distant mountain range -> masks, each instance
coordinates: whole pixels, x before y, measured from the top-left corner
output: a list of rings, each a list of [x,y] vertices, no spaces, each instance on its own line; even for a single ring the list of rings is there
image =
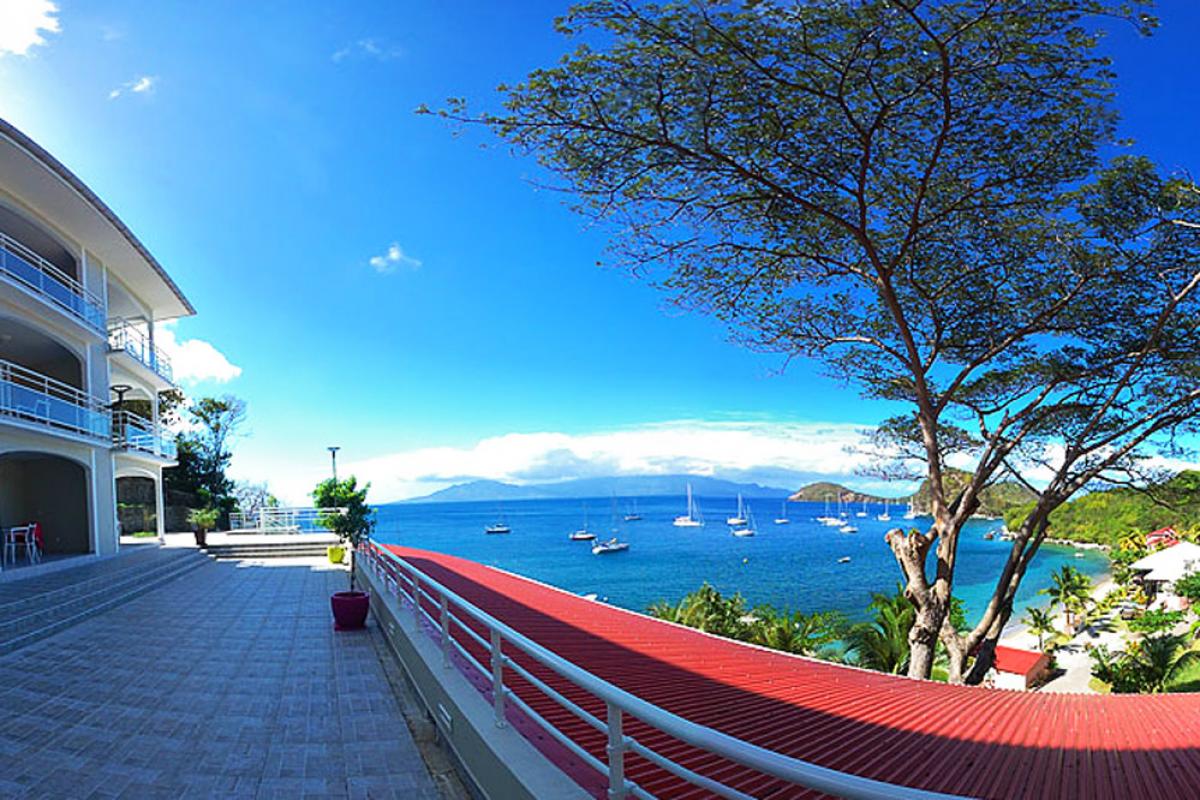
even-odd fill
[[[554,483],[518,485],[488,480],[478,480],[454,485],[422,497],[410,499],[404,502],[457,502],[550,499],[568,499],[611,496],[628,497],[685,495],[687,483],[691,483],[694,493],[700,497],[719,498],[735,497],[739,493],[748,498],[781,499],[790,495],[789,490],[752,483],[742,483],[702,476],[676,475],[658,476],[620,476],[578,479]]]

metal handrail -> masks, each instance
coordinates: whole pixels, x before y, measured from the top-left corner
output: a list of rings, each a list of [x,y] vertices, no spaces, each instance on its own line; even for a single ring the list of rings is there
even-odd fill
[[[608,735],[607,766],[610,799],[620,800],[630,794],[650,798],[649,793],[624,777],[624,754],[632,751],[679,777],[727,798],[744,798],[748,796],[713,779],[694,773],[624,733],[622,719],[625,713],[675,739],[764,774],[825,793],[854,800],[919,800],[948,799],[956,796],[891,784],[826,768],[773,751],[678,716],[612,684],[541,645],[477,607],[400,556],[371,541],[364,548],[375,571],[389,572],[388,560],[403,573],[410,585],[415,616],[423,615],[442,632],[443,661],[448,667],[450,646],[465,650],[450,634],[451,621],[466,630],[465,623],[449,610],[451,604],[488,631],[492,665],[494,713],[497,726],[505,725],[504,700],[516,700],[526,713],[533,711],[503,683],[504,666],[519,672],[528,681],[530,674],[501,652],[505,641],[567,681],[606,703],[607,720],[601,721],[540,681],[530,682],[548,696]],[[561,743],[566,736],[535,712],[530,717]],[[421,607],[421,595],[431,598],[441,610],[440,618],[435,618]],[[573,742],[575,753],[586,752]],[[398,591],[398,582],[392,581],[393,591]],[[586,761],[597,761],[590,753]],[[483,668],[472,656],[470,661]]]
[[[104,333],[107,313],[104,300],[75,279],[29,248],[7,234],[0,232],[0,274],[11,279],[79,319],[98,332]]]
[[[0,414],[38,423],[51,427],[64,429],[99,439],[110,439],[112,430],[111,413],[103,402],[80,389],[9,361],[0,360]]]
[[[136,360],[169,382],[173,383],[173,368],[169,357],[156,345],[152,344],[149,337],[133,324],[123,318],[115,318],[109,322],[108,332],[110,349],[127,353]]]
[[[177,458],[177,447],[173,438],[162,436],[152,421],[126,410],[121,409],[112,412],[113,442],[118,446],[134,449],[152,454],[169,458]]]
[[[235,511],[230,513],[230,525],[232,529],[245,529],[249,530],[299,533],[307,531],[311,532],[328,530],[320,521],[328,515],[345,513],[345,508],[290,507],[264,506],[256,510],[249,512]]]

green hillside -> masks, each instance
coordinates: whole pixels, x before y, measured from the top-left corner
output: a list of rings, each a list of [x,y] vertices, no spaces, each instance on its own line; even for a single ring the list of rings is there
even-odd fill
[[[806,501],[817,502],[823,501],[827,498],[834,502],[839,495],[846,502],[862,502],[883,503],[885,499],[894,502],[898,500],[907,500],[907,496],[898,498],[894,497],[888,498],[858,492],[842,485],[830,482],[816,482],[803,487],[788,497],[789,501],[800,502]]]
[[[977,513],[989,516],[1004,516],[1013,508],[1025,506],[1036,500],[1036,495],[1025,486],[1015,481],[1005,481],[987,487],[980,493],[980,506]],[[969,472],[948,467],[944,474],[948,497],[953,498],[970,477]],[[929,483],[927,478],[922,483],[915,496],[915,504],[918,512],[924,513],[928,510],[930,503]]]
[[[1200,527],[1200,472],[1184,471],[1153,489],[1153,498],[1142,492],[1124,487],[1082,495],[1066,503],[1051,515],[1048,537],[1113,545],[1125,534],[1133,532],[1146,533],[1159,528],[1170,526],[1182,531]],[[1032,509],[1032,502],[1006,513],[1006,523],[1014,529]]]

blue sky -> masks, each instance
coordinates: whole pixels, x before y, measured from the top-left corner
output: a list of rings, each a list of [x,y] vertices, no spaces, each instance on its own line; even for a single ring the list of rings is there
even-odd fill
[[[655,289],[595,263],[603,257],[604,235],[564,208],[564,197],[532,187],[536,167],[476,133],[456,139],[440,121],[412,114],[417,105],[462,95],[481,108],[495,102],[494,87],[557,59],[564,45],[550,25],[564,3],[419,2],[305,3],[166,3],[5,0],[0,35],[0,114],[45,145],[104,197],[168,268],[200,312],[172,330],[194,375],[184,386],[192,394],[232,392],[249,402],[249,424],[236,446],[235,475],[264,481],[293,503],[327,470],[326,444],[340,444],[344,464],[375,481],[379,501],[425,492],[459,477],[543,477],[602,468],[619,471],[687,468],[744,477],[850,473],[855,461],[843,448],[886,411],[799,362],[780,375],[781,361],[731,346],[717,322],[671,311]],[[1199,3],[1164,0],[1162,31],[1146,42],[1120,31],[1108,44],[1118,59],[1124,131],[1169,169],[1193,169],[1200,110]],[[50,30],[15,17],[24,6]]]

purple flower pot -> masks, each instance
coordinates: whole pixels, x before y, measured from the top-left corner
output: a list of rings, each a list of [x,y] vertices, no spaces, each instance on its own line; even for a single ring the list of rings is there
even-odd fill
[[[335,622],[335,630],[351,630],[363,628],[368,613],[370,596],[366,592],[356,591],[335,592],[331,597],[331,606]]]

